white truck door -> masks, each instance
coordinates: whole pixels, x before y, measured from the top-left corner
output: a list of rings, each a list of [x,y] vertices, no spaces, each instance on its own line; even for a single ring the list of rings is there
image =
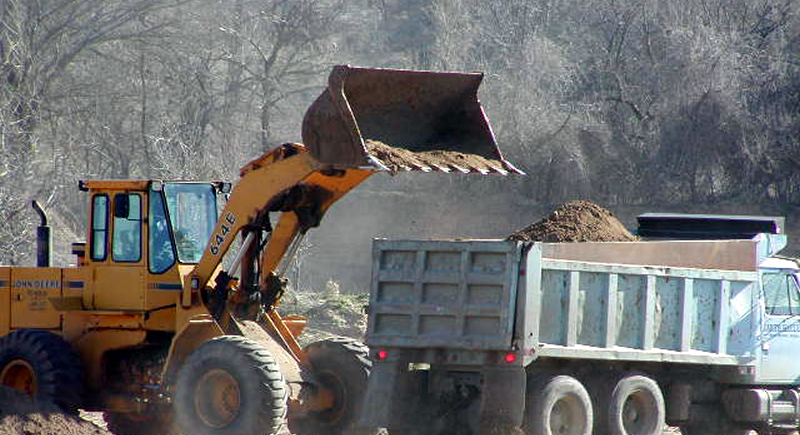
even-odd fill
[[[769,383],[796,383],[800,378],[800,365],[798,361],[800,357],[800,284],[797,271],[776,269],[764,269],[762,273],[762,284],[765,315],[763,319],[761,335],[762,357],[759,376],[760,382]]]

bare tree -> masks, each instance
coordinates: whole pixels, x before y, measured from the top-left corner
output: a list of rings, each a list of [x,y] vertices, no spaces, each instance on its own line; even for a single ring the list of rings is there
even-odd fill
[[[43,113],[55,109],[66,90],[58,86],[59,82],[82,55],[102,45],[134,38],[156,38],[168,23],[160,21],[148,21],[148,17],[178,4],[179,0],[141,0],[119,1],[93,0],[44,0],[40,1],[4,0],[0,5],[0,134],[2,138],[3,166],[6,170],[2,185],[12,192],[9,200],[16,203],[0,206],[0,223],[13,236],[2,239],[4,256],[0,260],[14,262],[19,254],[30,250],[22,248],[27,242],[26,233],[30,219],[22,211],[31,197],[50,197],[53,186],[43,180],[53,176],[52,167],[44,162],[56,158],[57,153],[39,149],[39,136]]]

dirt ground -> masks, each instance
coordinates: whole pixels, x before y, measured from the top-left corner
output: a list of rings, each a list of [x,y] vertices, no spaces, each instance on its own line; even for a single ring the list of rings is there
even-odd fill
[[[587,201],[579,200],[562,204],[558,207],[546,218],[530,225],[510,235],[507,239],[514,240],[552,242],[599,242],[622,241],[633,241],[637,240],[609,210]]]
[[[0,387],[0,434],[17,435],[111,435],[108,431],[93,423],[77,416],[69,415],[62,412],[53,404],[33,401],[21,393],[4,387]],[[103,421],[101,416],[99,422]]]

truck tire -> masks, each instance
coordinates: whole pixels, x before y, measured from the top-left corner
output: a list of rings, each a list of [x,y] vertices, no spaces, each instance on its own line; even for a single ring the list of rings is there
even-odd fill
[[[588,435],[592,434],[593,418],[593,411],[590,397],[583,385],[573,377],[564,375],[539,375],[530,380],[526,393],[525,413],[523,423],[523,432],[528,435]]]
[[[665,426],[665,405],[663,395],[659,386],[654,380],[646,376],[637,374],[630,374],[620,379],[614,388],[608,403],[607,422],[608,434],[613,435],[661,435]]]
[[[39,400],[52,402],[68,413],[77,413],[82,401],[85,388],[82,364],[78,355],[64,339],[52,332],[34,329],[19,329],[0,338],[0,385],[15,389]]]
[[[379,432],[373,429],[359,428],[356,425],[362,400],[366,392],[368,379],[372,366],[367,347],[358,341],[341,336],[309,344],[304,349],[313,369],[314,374],[322,385],[334,392],[334,404],[332,408],[321,412],[312,412],[306,417],[293,422],[291,428],[293,433],[300,435],[371,435]]]
[[[278,365],[269,352],[256,342],[245,337],[228,335],[215,338],[204,343],[188,356],[178,373],[173,401],[175,417],[181,432],[193,435],[274,435],[285,425],[287,410],[287,387]]]
[[[171,412],[157,412],[146,414],[103,412],[103,418],[107,425],[108,430],[116,435],[150,435],[154,434],[165,435],[181,435],[178,429]]]

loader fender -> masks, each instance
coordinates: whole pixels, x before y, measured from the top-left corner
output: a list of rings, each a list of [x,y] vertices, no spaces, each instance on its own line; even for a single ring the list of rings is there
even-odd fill
[[[262,326],[255,322],[251,321],[243,321],[238,325],[243,336],[255,341],[268,350],[279,366],[289,392],[288,396],[290,407],[294,412],[295,405],[300,399],[300,393],[304,384],[308,382],[316,383],[311,374],[302,368],[298,360],[293,357],[282,344],[276,341]]]
[[[224,333],[215,320],[209,315],[199,315],[189,320],[180,331],[176,333],[172,341],[164,368],[162,374],[165,384],[171,384],[176,379],[177,373],[187,356],[205,342],[216,337],[224,335]]]

